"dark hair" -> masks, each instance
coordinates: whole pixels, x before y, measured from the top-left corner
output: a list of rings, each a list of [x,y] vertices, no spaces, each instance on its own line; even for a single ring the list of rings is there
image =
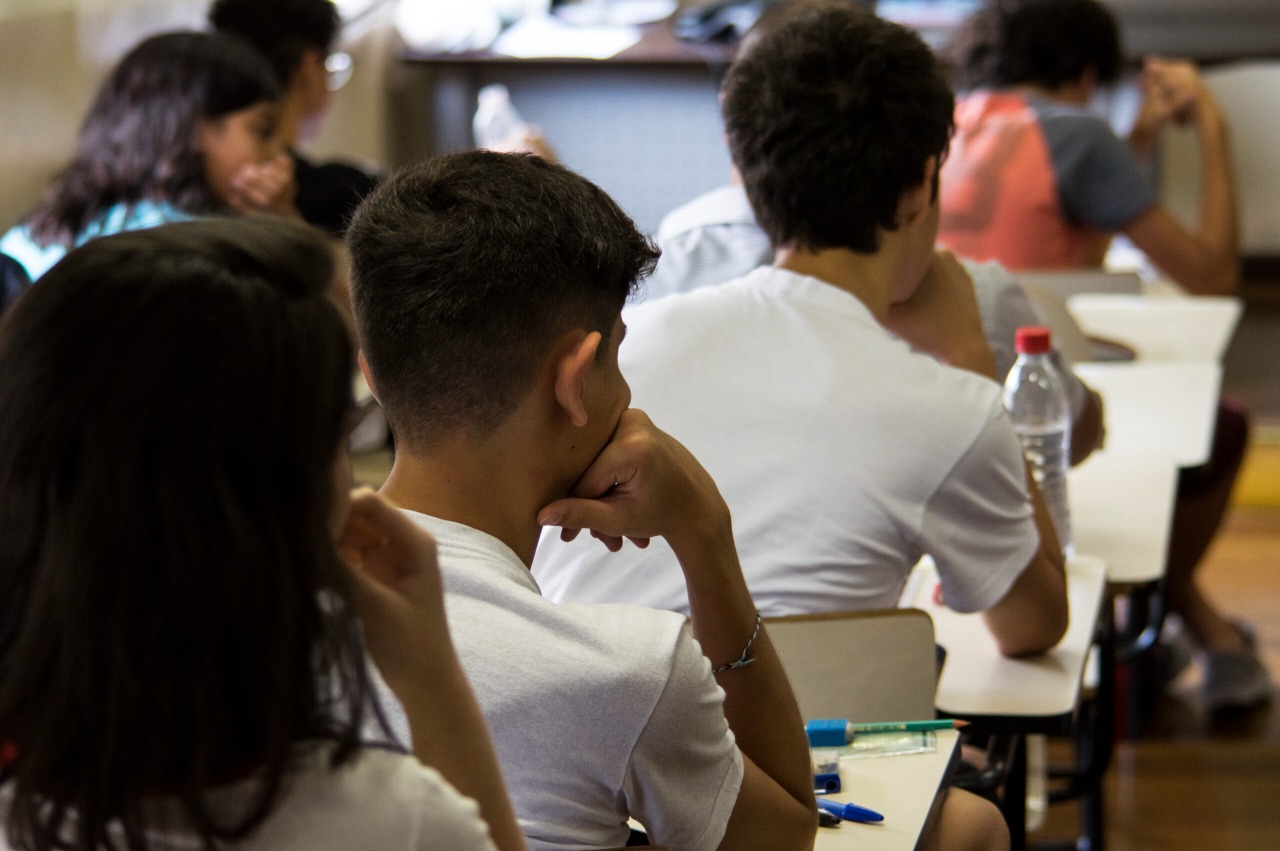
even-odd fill
[[[4,819],[9,845],[25,849],[147,849],[148,799],[173,796],[203,847],[244,836],[270,814],[301,740],[336,740],[335,763],[354,753],[370,693],[363,652],[331,532],[337,459],[350,416],[351,344],[338,311],[326,296],[333,269],[332,249],[308,229],[276,220],[209,220],[103,237],[71,252],[20,299],[0,323],[0,661],[0,780],[13,794]],[[257,782],[243,812],[214,815],[203,796],[214,786],[253,774]]]
[[[726,75],[722,91],[722,111],[730,149],[758,221],[776,247],[791,244],[814,250],[842,247],[867,254],[878,250],[877,230],[895,230],[902,194],[923,181],[927,159],[945,155],[953,125],[954,97],[931,51],[915,33],[849,3],[799,4],[792,14],[767,33],[753,38]]]
[[[208,13],[209,23],[219,32],[239,37],[250,43],[267,58],[282,85],[288,85],[306,50],[317,50],[322,56],[330,51],[340,29],[340,19],[337,9],[331,0],[215,0]]]
[[[1093,68],[1099,83],[1106,84],[1117,80],[1122,62],[1120,35],[1113,14],[1098,0],[991,0],[967,18],[944,50],[955,71],[957,85],[962,88],[997,87],[1031,84],[1051,90],[1079,81],[1087,69]]]
[[[639,279],[651,273],[659,253],[605,191],[567,169],[532,156],[475,151],[441,158],[394,174],[360,205],[347,234],[353,261],[352,296],[363,349],[396,437],[422,448],[459,433],[488,434],[508,417],[531,388],[538,362],[558,335],[577,326],[609,334],[618,314]]]
[[[104,211],[117,204],[133,205],[141,201],[166,202],[190,213],[222,212],[224,207],[207,186],[197,133],[200,120],[214,120],[263,102],[279,100],[281,90],[265,60],[248,45],[229,37],[193,32],[174,32],[148,38],[133,49],[117,65],[99,89],[82,124],[71,163],[49,189],[28,222],[33,236],[40,244],[60,243],[67,246]]]

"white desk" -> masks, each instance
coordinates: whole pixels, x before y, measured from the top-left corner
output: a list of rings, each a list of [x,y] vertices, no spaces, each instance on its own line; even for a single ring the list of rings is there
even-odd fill
[[[1188,361],[1149,362],[1076,364],[1073,369],[1083,381],[1102,395],[1105,407],[1106,436],[1104,446],[1109,454],[1165,454],[1181,467],[1203,464],[1210,452],[1220,393],[1222,366],[1214,362]]]
[[[1161,455],[1118,454],[1099,450],[1069,472],[1068,497],[1076,551],[1096,554],[1105,560],[1108,584],[1124,586],[1137,586],[1157,581],[1164,575],[1177,486],[1177,467],[1169,457]]]
[[[1078,555],[1068,564],[1069,629],[1058,646],[1044,654],[1015,660],[1001,655],[980,614],[963,615],[935,604],[932,599],[936,576],[923,567],[916,570],[924,575],[913,582],[911,605],[928,612],[933,619],[938,643],[948,651],[937,691],[936,706],[947,715],[963,719],[1007,720],[1021,732],[1052,731],[1076,710],[1083,674],[1105,590],[1107,573],[1102,559]]]
[[[861,851],[910,851],[914,849],[930,817],[941,790],[949,778],[959,739],[958,731],[944,730],[937,733],[937,752],[861,759],[846,759],[839,761],[842,792],[822,797],[869,807],[885,816],[883,823],[867,824],[844,822],[835,828],[818,828],[815,851],[836,851],[840,849],[857,849]]]
[[[1125,344],[1134,350],[1138,360],[1187,360],[1220,361],[1238,325],[1243,307],[1241,299],[1229,296],[1148,297],[1139,295],[1083,294],[1071,296],[1067,301],[1067,309],[1087,334]]]

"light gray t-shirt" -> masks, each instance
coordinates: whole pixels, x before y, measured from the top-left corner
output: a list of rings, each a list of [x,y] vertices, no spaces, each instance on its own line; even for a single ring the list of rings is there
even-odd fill
[[[769,616],[893,607],[912,568],[925,553],[934,557],[948,606],[966,612],[985,610],[1003,597],[1037,551],[1039,540],[1026,487],[1021,449],[994,382],[970,372],[943,366],[889,334],[855,296],[819,280],[764,266],[737,280],[625,309],[628,332],[619,359],[636,405],[693,453],[712,476],[732,513],[734,535],[745,578],[760,611]],[[662,540],[612,553],[587,536],[568,544],[544,533],[533,570],[546,595],[558,600],[627,601],[687,612],[686,590],[671,550]]]
[[[317,744],[302,758],[297,770],[287,778],[284,793],[275,811],[250,837],[234,846],[243,851],[351,851],[356,848],[383,851],[495,851],[487,826],[481,819],[476,802],[459,794],[438,772],[406,754],[368,747],[347,763],[333,770],[328,766],[333,745]],[[198,851],[201,847],[190,832],[175,826],[181,823],[177,803],[161,801],[156,804],[157,828],[147,835],[156,851]],[[239,816],[254,788],[250,781],[215,790],[210,799],[211,810],[228,818]],[[0,829],[0,851],[11,850]],[[0,792],[0,812],[8,801]]]
[[[644,302],[732,280],[772,261],[773,252],[767,236],[759,226],[742,186],[728,185],[703,194],[665,216],[655,237],[663,253],[652,276],[644,282],[636,300]],[[972,278],[984,332],[995,355],[998,376],[1005,377],[1015,362],[1014,337],[1019,326],[1044,324],[1015,278],[996,262],[978,263],[961,259]],[[1058,355],[1057,360],[1070,397],[1073,418],[1081,415],[1087,400],[1087,389],[1070,369],[1070,362]]]
[[[406,510],[409,517],[432,533],[437,542],[451,636],[490,730],[516,813],[531,851],[579,851],[626,844],[629,816],[643,823],[653,843],[693,851],[711,851],[720,844],[743,779],[743,759],[723,712],[724,696],[684,617],[628,605],[561,605],[545,598],[528,570],[511,549],[492,536],[466,526]],[[403,716],[398,703],[383,701],[389,716]]]

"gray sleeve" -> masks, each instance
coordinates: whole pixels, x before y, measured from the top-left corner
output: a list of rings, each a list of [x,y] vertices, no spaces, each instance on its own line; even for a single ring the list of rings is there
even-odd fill
[[[1089,225],[1104,232],[1121,231],[1156,203],[1155,193],[1132,152],[1103,119],[1073,111],[1054,112],[1040,112],[1041,124],[1052,161],[1062,207],[1071,220]]]
[[[967,260],[961,260],[972,279],[984,332],[995,356],[997,380],[1003,383],[1016,360],[1015,335],[1019,327],[1045,324],[1034,308],[1026,293],[1008,271],[995,262],[978,263]],[[1083,413],[1087,395],[1085,387],[1071,369],[1069,360],[1055,347],[1054,354],[1055,362],[1064,379],[1069,397],[1073,421]]]

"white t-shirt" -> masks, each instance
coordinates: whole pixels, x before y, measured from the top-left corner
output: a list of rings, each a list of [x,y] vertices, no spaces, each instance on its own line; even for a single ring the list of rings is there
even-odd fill
[[[652,842],[691,851],[709,851],[719,846],[741,786],[744,762],[723,713],[724,694],[683,617],[633,606],[561,605],[547,600],[516,553],[496,538],[467,526],[408,511],[407,515],[431,532],[437,540],[451,637],[487,721],[522,831],[532,851],[570,851],[625,845],[630,816],[643,823]],[[383,701],[392,722],[403,712],[395,701]]]
[[[332,746],[327,744],[312,748],[303,759],[299,771],[288,778],[286,790],[274,813],[247,839],[234,845],[243,851],[350,851],[354,849],[378,849],[382,851],[495,851],[487,826],[480,818],[477,803],[459,794],[439,773],[406,754],[369,747],[335,770],[328,767]],[[247,781],[218,790],[210,796],[211,812],[239,814],[255,786]],[[158,829],[148,834],[155,850],[196,851],[202,846],[189,834],[176,829]],[[179,824],[177,805],[171,802],[158,802],[156,817],[164,824]],[[0,850],[11,849],[0,830]],[[6,807],[9,798],[0,792],[0,812]]]
[[[926,552],[935,558],[947,603],[958,611],[982,611],[1001,599],[1039,547],[1020,448],[993,381],[941,365],[884,331],[860,300],[819,280],[764,266],[735,281],[625,309],[628,332],[619,359],[633,392],[633,403],[689,449],[711,473],[732,512],[735,538],[745,577],[761,613],[773,615],[894,607],[911,566]],[[657,539],[645,551],[629,546],[614,555],[587,536],[567,545],[550,533],[542,539],[533,571],[548,597],[559,600],[624,601],[687,612],[685,585],[670,549]]]
[[[641,285],[637,299],[646,302],[734,279],[772,261],[773,252],[768,238],[757,222],[742,186],[729,185],[707,192],[666,215],[660,224],[655,238],[663,253],[653,274]],[[960,258],[972,278],[983,329],[996,358],[997,376],[1005,377],[1015,362],[1014,338],[1018,327],[1045,324],[1014,277],[996,262],[979,263]],[[1071,401],[1073,419],[1082,415],[1087,398],[1086,388],[1070,369],[1068,361],[1054,352]]]

